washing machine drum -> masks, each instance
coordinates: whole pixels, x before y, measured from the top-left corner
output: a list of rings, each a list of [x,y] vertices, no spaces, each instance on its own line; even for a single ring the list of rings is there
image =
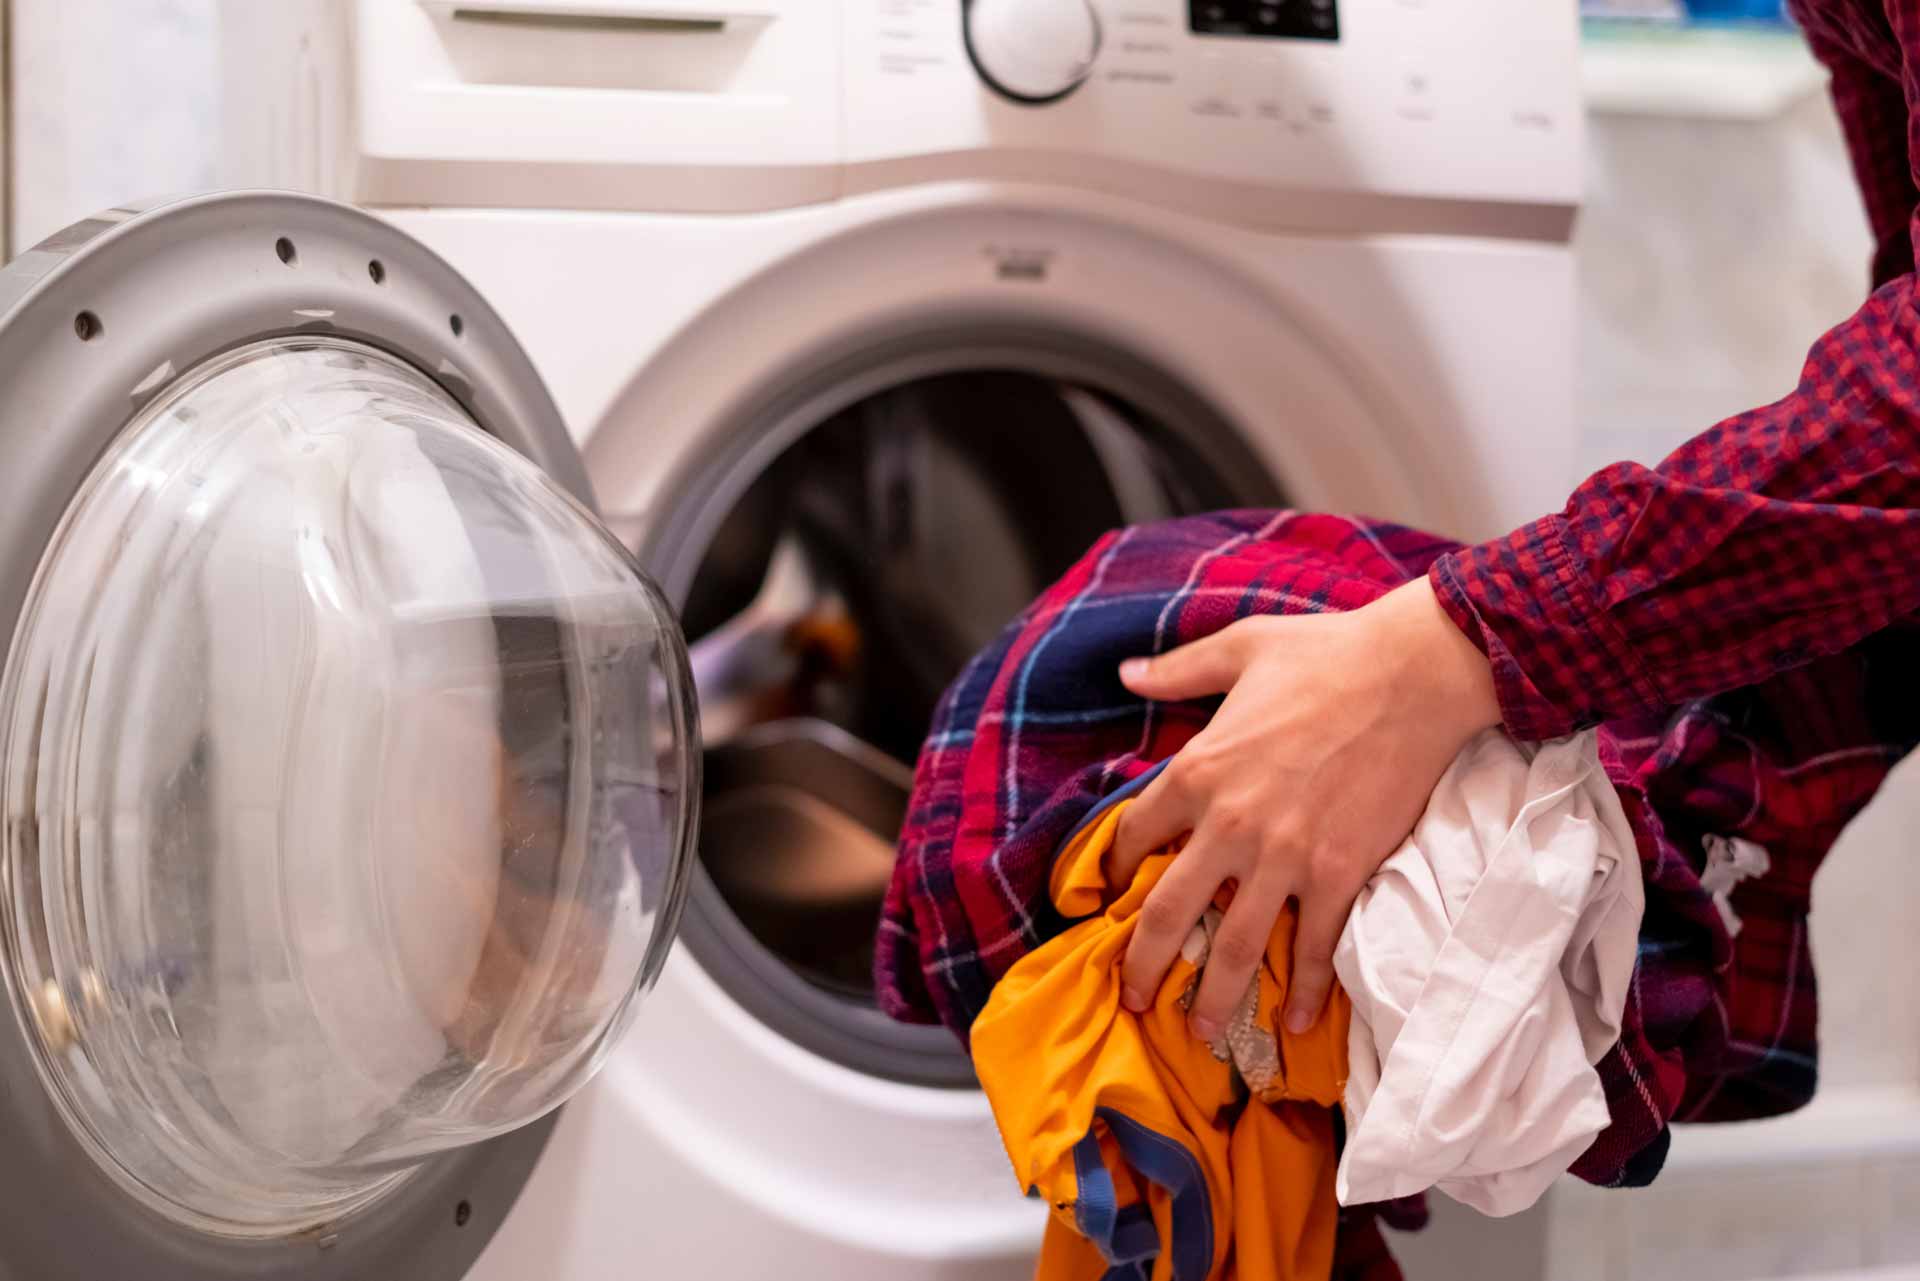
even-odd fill
[[[0,1234],[0,1278],[461,1276],[531,1168],[554,1110],[591,1075],[628,1022],[670,943],[690,866],[699,755],[685,645],[664,599],[591,511],[582,469],[532,368],[491,310],[448,267],[383,223],[326,201],[242,194],[98,218],[28,253],[0,278],[0,638],[7,639],[0,688],[0,964],[15,1016],[0,1031],[0,1194],[19,1210]]]

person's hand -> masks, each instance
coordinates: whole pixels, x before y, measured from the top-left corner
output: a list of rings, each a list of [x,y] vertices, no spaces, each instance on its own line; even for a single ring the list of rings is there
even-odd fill
[[[1137,695],[1166,702],[1226,693],[1216,714],[1123,814],[1115,840],[1113,880],[1126,884],[1147,856],[1190,832],[1191,838],[1146,901],[1123,964],[1123,1002],[1135,1012],[1146,1009],[1186,937],[1223,884],[1235,887],[1188,1018],[1200,1039],[1213,1041],[1252,979],[1287,900],[1294,899],[1300,912],[1284,1024],[1296,1033],[1312,1027],[1333,983],[1332,956],[1352,905],[1365,883],[1412,829],[1442,773],[1472,735],[1500,720],[1488,661],[1446,616],[1424,577],[1353,613],[1249,618],[1165,655],[1122,663],[1121,679]]]

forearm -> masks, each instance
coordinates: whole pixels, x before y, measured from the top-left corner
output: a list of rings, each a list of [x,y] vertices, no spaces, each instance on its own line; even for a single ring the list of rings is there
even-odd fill
[[[1747,685],[1855,642],[1920,608],[1920,412],[1911,276],[1890,284],[1813,348],[1796,391],[1775,404],[1729,419],[1682,447],[1654,469],[1624,463],[1601,471],[1577,489],[1564,509],[1498,540],[1441,559],[1430,576],[1437,599],[1461,631],[1488,658],[1505,722],[1520,737],[1549,738],[1610,717],[1652,711],[1701,694]]]

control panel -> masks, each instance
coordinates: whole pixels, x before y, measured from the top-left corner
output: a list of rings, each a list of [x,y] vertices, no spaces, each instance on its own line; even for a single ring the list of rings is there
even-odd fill
[[[1271,226],[1306,216],[1361,218],[1386,209],[1378,225],[1472,228],[1482,209],[1528,207],[1557,212],[1532,226],[1562,225],[1580,195],[1583,116],[1579,92],[1577,7],[1562,0],[844,0],[844,191],[954,178],[1032,178],[1085,185]],[[1322,198],[1330,194],[1369,202],[1365,210]]]
[[[1189,25],[1194,34],[1292,39],[1338,40],[1339,20],[1336,0],[1189,0]]]
[[[306,28],[353,30],[312,44],[348,60],[356,93],[319,97],[325,121],[303,132],[331,140],[323,170],[349,174],[352,198],[376,204],[490,204],[508,189],[545,207],[734,211],[797,207],[871,190],[953,180],[1037,181],[1081,186],[1254,225],[1475,231],[1514,211],[1552,215],[1493,233],[1560,235],[1580,197],[1583,120],[1578,81],[1578,7],[1564,0],[669,0],[353,0],[227,1],[235,28],[273,27],[286,60],[253,59],[243,70],[269,96],[279,83],[333,83],[302,64]],[[254,154],[289,153],[285,140],[265,136],[266,116]]]

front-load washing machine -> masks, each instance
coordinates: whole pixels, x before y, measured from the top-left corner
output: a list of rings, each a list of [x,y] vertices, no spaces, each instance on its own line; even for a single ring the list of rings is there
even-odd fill
[[[1492,534],[1563,497],[1573,447],[1571,227],[1580,173],[1574,13],[1527,0],[1094,0],[237,0],[223,9],[228,170],[238,184],[312,191],[370,208],[389,228],[349,253],[305,248],[260,205],[245,215],[278,251],[227,269],[283,289],[261,320],[98,392],[102,422],[215,356],[284,331],[357,334],[581,494],[574,456],[515,365],[522,414],[497,414],[461,343],[526,354],[558,406],[607,526],[656,578],[684,629],[700,721],[676,738],[668,626],[628,701],[646,710],[654,796],[670,762],[705,811],[681,919],[674,920],[676,811],[653,802],[646,944],[680,935],[637,1019],[571,1023],[574,1074],[478,1120],[458,1111],[432,1147],[409,1136],[428,1107],[389,1101],[360,1141],[391,1159],[332,1216],[281,1217],[184,1258],[181,1275],[235,1275],[228,1248],[276,1251],[318,1275],[386,1275],[363,1260],[403,1248],[407,1275],[591,1281],[668,1270],[726,1277],[1015,1277],[1029,1273],[1043,1209],[1020,1195],[963,1055],[944,1030],[894,1025],[875,1009],[866,963],[909,767],[933,700],[961,660],[1108,526],[1213,507],[1281,502],[1394,517],[1467,537]],[[470,972],[435,949],[385,947],[380,964],[329,974],[310,1004],[328,1018],[423,967],[436,1000]],[[399,243],[453,267],[394,339],[348,312],[394,296]],[[59,1169],[170,1241],[210,1227],[174,1222],[97,1154]],[[380,508],[422,548],[478,522],[550,546],[504,513],[462,523],[432,504]],[[297,674],[264,626],[245,659],[215,665],[254,697]],[[65,342],[117,340],[127,322],[66,292]],[[489,755],[443,727],[423,741],[455,774]],[[256,927],[240,890],[227,933],[263,948],[295,926]],[[613,703],[548,716],[562,744]],[[449,628],[430,634],[454,668],[484,670]],[[84,969],[47,1018],[89,1008]],[[349,690],[327,705],[341,724],[374,695]],[[181,287],[217,296],[229,281],[210,267]],[[301,816],[257,806],[251,821],[290,831]],[[599,1074],[553,1118],[550,1106],[593,1066]],[[377,663],[334,665],[379,690]],[[35,971],[13,983],[31,1024]],[[250,1026],[237,1014],[219,1026],[229,1048]],[[262,1065],[242,1096],[273,1100]],[[482,708],[516,705],[497,680]],[[343,395],[369,395],[356,365]]]

